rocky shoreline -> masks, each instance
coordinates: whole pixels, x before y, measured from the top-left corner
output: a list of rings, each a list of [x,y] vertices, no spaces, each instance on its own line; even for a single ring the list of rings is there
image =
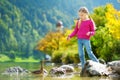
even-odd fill
[[[116,61],[108,62],[107,64],[95,62],[91,60],[88,60],[85,65],[85,66],[81,71],[82,72],[80,73],[79,73],[81,77],[86,77],[101,76],[116,77],[120,78],[120,61]],[[51,75],[53,77],[60,76],[58,77],[62,76],[66,76],[68,73],[69,75],[72,74],[72,75],[76,73],[76,72],[80,72],[80,71],[76,71],[75,71],[74,67],[76,66],[70,65],[62,65],[58,67],[55,67],[51,68],[49,72],[47,74]],[[6,69],[2,74],[5,75],[17,75],[22,74],[22,75],[30,73],[32,73],[32,71],[28,71],[27,69],[24,69],[19,66],[15,67],[11,67]]]
[[[83,76],[90,76],[88,77],[95,76],[113,76],[120,77],[120,61],[115,61],[109,62],[106,64],[104,64],[92,61],[93,60],[88,60],[85,65],[85,66],[82,70],[80,75]]]

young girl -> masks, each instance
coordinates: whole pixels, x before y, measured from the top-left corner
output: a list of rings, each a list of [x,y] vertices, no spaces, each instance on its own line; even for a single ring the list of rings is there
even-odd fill
[[[80,19],[78,20],[75,28],[73,32],[69,35],[67,39],[69,40],[71,38],[76,35],[78,39],[78,47],[79,55],[82,67],[83,69],[85,62],[86,64],[84,50],[84,45],[87,51],[87,53],[90,59],[94,61],[99,62],[98,60],[93,53],[91,47],[90,41],[90,37],[94,35],[95,33],[95,25],[93,21],[89,16],[89,13],[87,8],[85,7],[81,7],[79,11],[79,15]]]

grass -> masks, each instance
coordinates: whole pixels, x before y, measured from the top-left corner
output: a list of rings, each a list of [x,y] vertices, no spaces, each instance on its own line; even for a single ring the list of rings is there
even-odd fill
[[[24,58],[17,57],[13,60],[14,59],[10,59],[8,56],[1,54],[0,55],[0,62],[39,62],[41,60],[35,60],[32,56],[28,58],[22,59]]]
[[[17,57],[16,57],[14,61],[17,62],[39,62],[39,60],[36,60],[32,57],[31,57],[24,59]]]
[[[0,62],[10,61],[11,60],[8,56],[1,54],[0,55]]]

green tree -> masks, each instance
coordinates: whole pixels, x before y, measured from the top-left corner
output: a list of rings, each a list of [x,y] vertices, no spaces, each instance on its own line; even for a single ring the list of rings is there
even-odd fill
[[[95,55],[96,53],[98,57],[102,58],[107,61],[115,60],[120,59],[117,57],[120,57],[119,52],[119,50],[115,50],[119,48],[120,44],[118,32],[119,28],[118,25],[115,24],[119,22],[120,21],[116,19],[118,18],[115,18],[114,14],[115,15],[115,14],[119,16],[117,13],[119,12],[113,8],[115,7],[112,6],[112,4],[108,4],[105,6],[96,8],[93,14],[92,15],[95,20],[95,23],[97,23],[98,30],[97,28],[96,34],[92,39],[93,49],[95,53]],[[102,19],[101,21],[98,21],[99,18],[103,18]],[[114,31],[114,35],[113,36],[112,31]],[[111,10],[112,8],[112,12],[113,14],[111,14]],[[111,25],[111,23],[114,24],[116,25]],[[98,19],[95,19],[95,17],[98,18]],[[102,16],[101,14],[102,11]],[[100,16],[98,17],[95,16]],[[112,17],[109,16],[114,16]],[[114,30],[115,29],[117,30]]]

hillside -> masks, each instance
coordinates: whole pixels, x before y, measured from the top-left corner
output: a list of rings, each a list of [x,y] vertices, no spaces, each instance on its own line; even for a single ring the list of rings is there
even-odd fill
[[[110,3],[114,4],[116,9],[120,9],[120,6],[118,6],[120,3],[117,2],[117,0],[103,0],[100,2],[99,2],[95,0],[88,0],[85,2],[82,0],[50,0],[52,1],[48,0],[1,0],[0,3],[0,54],[2,54],[6,55],[12,59],[14,59],[17,57],[27,58],[31,56],[34,56],[34,58],[39,59],[41,55],[35,51],[34,52],[34,48],[36,45],[38,40],[40,40],[44,35],[50,31],[53,31],[57,28],[55,28],[56,23],[58,20],[62,20],[64,24],[65,27],[70,28],[73,23],[73,19],[76,18],[77,18],[77,10],[78,10],[80,6],[87,6],[90,12],[92,13],[93,9],[98,6],[104,5],[110,2]]]

